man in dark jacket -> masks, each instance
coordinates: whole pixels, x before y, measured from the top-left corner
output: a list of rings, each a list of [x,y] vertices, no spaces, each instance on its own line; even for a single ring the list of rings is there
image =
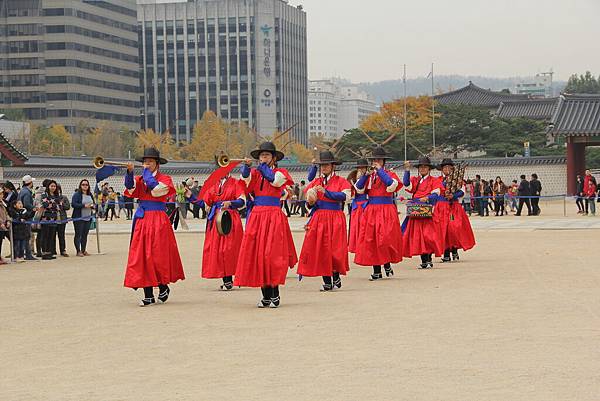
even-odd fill
[[[531,175],[530,187],[531,191],[531,196],[534,196],[531,199],[532,211],[533,215],[539,215],[541,211],[539,205],[539,198],[541,195],[542,187],[541,183],[538,179],[538,177],[535,173]]]
[[[526,179],[526,175],[520,175],[521,181],[518,188],[518,194],[519,202],[517,211],[516,216],[520,216],[522,211],[523,205],[526,204],[528,211],[528,216],[532,215],[531,204],[529,196],[531,196],[531,192],[530,183]]]
[[[33,183],[34,179],[29,175],[25,175],[22,179],[22,187],[18,195],[18,200],[22,202],[23,207],[26,211],[27,220],[31,221],[33,217],[35,212],[34,201],[34,196]],[[31,250],[32,246],[35,242],[34,234],[32,232],[29,239],[30,245],[25,248],[26,253],[25,258],[27,260],[37,260],[32,254]]]

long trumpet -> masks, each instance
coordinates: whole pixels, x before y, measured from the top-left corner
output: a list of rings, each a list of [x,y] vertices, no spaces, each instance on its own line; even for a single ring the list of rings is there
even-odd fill
[[[104,157],[98,156],[96,157],[95,157],[93,161],[93,165],[96,169],[100,169],[106,165],[118,166],[123,167],[127,167],[129,163],[123,162],[108,161],[103,158]]]
[[[225,154],[221,154],[221,155],[215,157],[216,162],[219,167],[224,168],[222,167],[226,167],[232,162],[237,162],[235,161],[244,162],[250,159],[233,159],[229,158],[229,156]]]

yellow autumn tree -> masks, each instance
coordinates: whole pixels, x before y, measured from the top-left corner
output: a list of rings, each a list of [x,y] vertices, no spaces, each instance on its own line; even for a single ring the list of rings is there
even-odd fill
[[[404,99],[398,99],[383,104],[379,112],[371,115],[362,121],[360,128],[367,132],[399,132],[403,130],[404,126]],[[426,125],[430,125],[432,120],[432,99],[427,96],[421,96],[419,97],[410,97],[406,98],[407,119],[407,130],[419,128]]]
[[[91,129],[84,139],[84,150],[87,155],[100,155],[104,157],[122,157],[123,142],[119,130],[119,128],[109,123],[102,123],[98,126]]]
[[[156,133],[153,129],[147,129],[145,130],[140,130],[137,135],[135,141],[136,145],[135,149],[138,156],[143,154],[144,148],[154,146],[160,151],[162,157],[169,159],[177,160],[181,159],[178,148],[168,130],[161,134]]]
[[[32,154],[56,156],[63,155],[71,155],[73,140],[71,135],[63,125],[54,125],[50,127],[39,126],[32,132],[31,149]]]

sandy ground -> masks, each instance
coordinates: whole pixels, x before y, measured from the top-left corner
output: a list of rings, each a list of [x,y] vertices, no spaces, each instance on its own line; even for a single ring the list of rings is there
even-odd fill
[[[318,293],[319,279],[306,279],[299,283],[292,272],[282,294],[282,307],[276,310],[254,308],[260,292],[249,288],[226,293],[215,291],[219,283],[198,278],[202,234],[178,233],[178,240],[188,279],[172,286],[172,296],[167,304],[141,308],[136,306],[142,294],[121,287],[128,240],[127,235],[107,235],[102,244],[108,254],[1,266],[2,300],[0,304],[0,400],[4,401],[223,400],[528,400],[600,400],[600,273],[597,248],[600,231],[518,231],[478,231],[479,245],[457,262],[427,271],[415,270],[416,260],[402,262],[396,269],[396,278],[379,282],[368,282],[369,270],[354,266],[338,293]],[[296,244],[301,245],[302,233],[296,233]]]

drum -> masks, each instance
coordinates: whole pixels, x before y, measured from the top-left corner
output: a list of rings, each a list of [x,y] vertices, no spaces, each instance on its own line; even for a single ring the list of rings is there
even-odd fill
[[[433,205],[426,203],[412,202],[408,202],[406,208],[406,215],[411,218],[423,219],[426,218],[433,218]]]
[[[226,210],[219,210],[215,219],[216,223],[216,227],[219,234],[224,236],[229,234],[232,229],[232,218],[230,212]]]

